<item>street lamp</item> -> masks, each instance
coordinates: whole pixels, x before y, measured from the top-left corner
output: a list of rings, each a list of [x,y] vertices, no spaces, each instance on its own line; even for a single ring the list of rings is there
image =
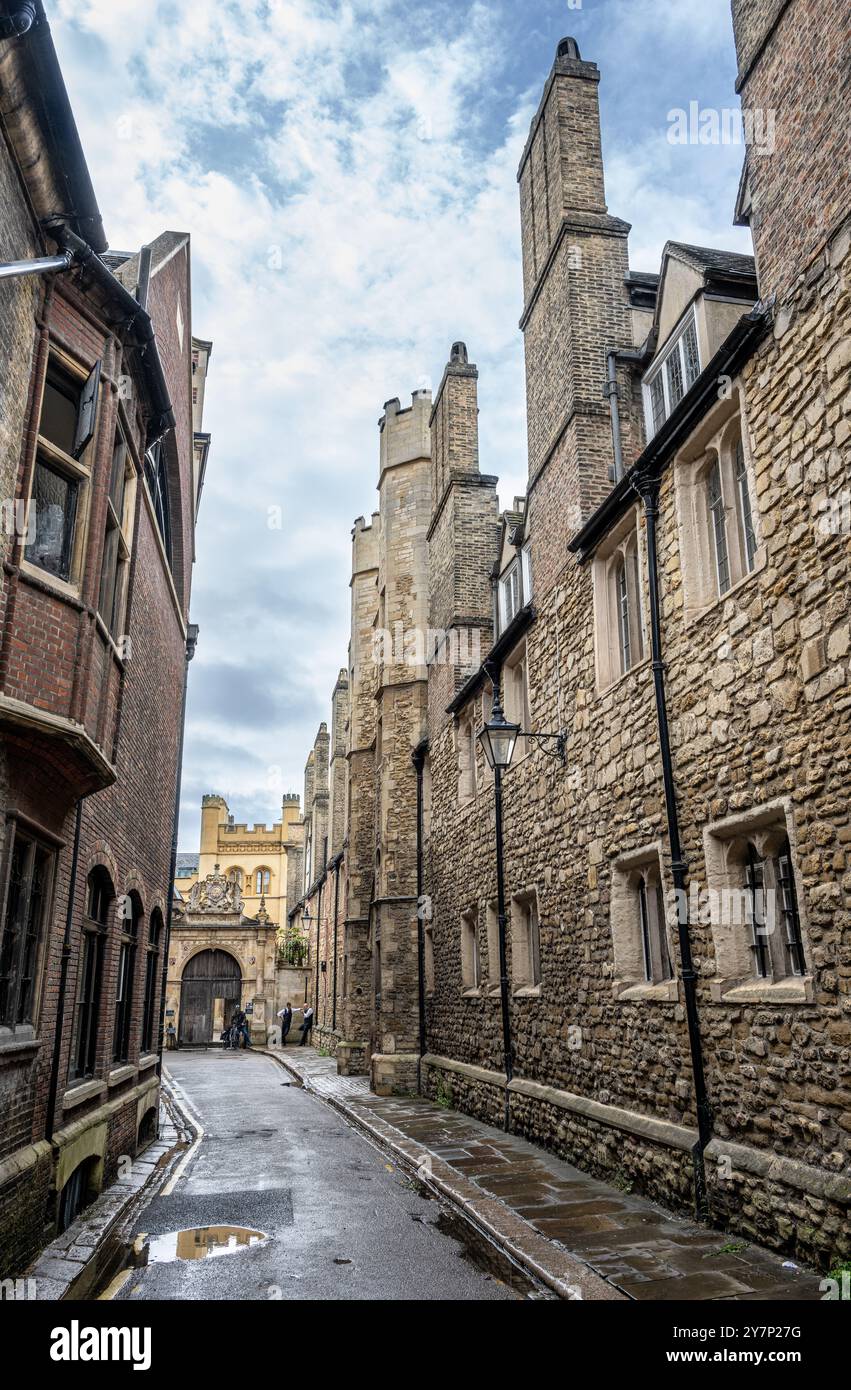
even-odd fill
[[[494,774],[495,800],[498,942],[504,1061],[506,1080],[504,1111],[504,1130],[509,1131],[510,1084],[513,1073],[507,967],[506,918],[504,875],[502,807],[502,774],[510,765],[521,727],[506,720],[501,704],[499,668],[492,668],[488,671],[493,689],[491,716],[478,735],[486,758]]]
[[[478,737],[489,765],[493,772],[506,770],[510,766],[521,725],[512,723],[506,720],[500,703],[498,683],[494,688],[494,698],[491,717],[481,730]]]
[[[486,671],[493,688],[491,716],[479,732],[478,737],[488,763],[494,774],[498,936],[501,1008],[506,1086],[504,1112],[504,1130],[509,1131],[510,1085],[513,1074],[513,1064],[507,965],[507,918],[505,900],[502,793],[502,774],[510,766],[518,738],[521,734],[521,726],[506,719],[501,702],[500,682],[501,674],[499,667],[489,666]],[[566,760],[566,736],[563,731],[556,734],[522,733],[538,742],[555,741],[555,756],[564,764]]]

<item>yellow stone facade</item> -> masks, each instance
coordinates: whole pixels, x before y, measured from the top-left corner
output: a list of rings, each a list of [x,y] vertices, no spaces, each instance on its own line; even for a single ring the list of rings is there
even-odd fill
[[[225,799],[217,794],[203,797],[199,863],[193,873],[180,872],[175,885],[184,899],[196,883],[221,870],[226,877],[239,884],[246,916],[253,916],[261,909],[261,898],[271,924],[277,929],[286,926],[288,890],[294,891],[293,902],[300,896],[301,886],[299,876],[302,859],[304,826],[301,817],[299,796],[295,794],[283,797],[281,819],[272,826],[235,823]]]

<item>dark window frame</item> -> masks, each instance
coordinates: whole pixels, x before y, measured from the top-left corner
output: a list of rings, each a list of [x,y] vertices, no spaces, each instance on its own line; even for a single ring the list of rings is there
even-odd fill
[[[150,1053],[153,1049],[153,1040],[155,1013],[160,966],[160,955],[164,939],[164,924],[160,910],[155,908],[149,919],[148,936],[145,967],[145,988],[141,1042],[140,1047],[141,1053]]]
[[[151,499],[158,528],[169,567],[173,567],[173,546],[170,504],[168,486],[168,472],[164,441],[160,440],[156,442],[146,454],[144,470],[146,482]]]
[[[89,467],[83,459],[95,435],[99,416],[101,363],[97,361],[86,378],[74,371],[52,345],[41,392],[36,450],[29,494],[27,501],[29,525],[35,507],[35,536],[24,545],[24,559],[34,567],[64,583],[75,583],[75,570],[79,564],[79,531],[81,520],[85,521],[84,490],[91,480]],[[38,485],[40,476],[46,473],[61,481],[68,490],[64,504],[60,508],[62,515],[62,543],[56,557],[45,555],[38,557],[39,523]],[[50,422],[50,433],[45,432],[53,397],[64,398],[75,418],[57,430],[55,419]],[[59,506],[58,502],[47,506]]]
[[[7,822],[6,868],[0,929],[0,1026],[13,1031],[19,1028],[35,1028],[40,1000],[39,984],[47,924],[52,906],[58,843],[42,836],[37,829],[10,816]],[[20,864],[18,875],[18,895],[13,904],[11,896],[15,888],[16,862]],[[21,845],[25,848],[22,860],[17,856]],[[15,920],[9,923],[10,906]],[[37,882],[38,892],[34,899],[33,888]]]
[[[138,894],[132,892],[119,899],[119,907],[121,928],[118,940],[118,950],[112,1056],[113,1064],[124,1064],[130,1060],[133,1005],[135,985],[137,951],[143,908]]]
[[[80,958],[75,1006],[75,1025],[70,1074],[72,1080],[79,1081],[94,1078],[97,1068],[97,1053],[102,1021],[104,963],[110,909],[115,901],[115,892],[110,875],[104,867],[98,866],[90,873],[87,883],[87,899],[81,935]]]

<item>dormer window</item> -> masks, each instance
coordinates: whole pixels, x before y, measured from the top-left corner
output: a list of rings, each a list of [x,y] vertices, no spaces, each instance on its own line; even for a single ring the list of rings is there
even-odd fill
[[[663,355],[647,375],[644,384],[645,414],[648,439],[656,434],[700,375],[701,367],[695,316],[692,310],[670,341],[666,344]]]
[[[519,611],[521,606],[521,578],[520,563],[514,560],[500,580],[499,585],[499,608],[500,630],[504,631]]]

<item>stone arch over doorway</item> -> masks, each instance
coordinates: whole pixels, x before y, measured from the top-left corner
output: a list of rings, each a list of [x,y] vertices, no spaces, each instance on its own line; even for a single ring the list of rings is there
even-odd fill
[[[242,976],[238,961],[230,952],[219,949],[205,949],[192,956],[186,963],[181,976],[179,1039],[181,1045],[202,1045],[218,1040],[221,1032],[241,998]]]

